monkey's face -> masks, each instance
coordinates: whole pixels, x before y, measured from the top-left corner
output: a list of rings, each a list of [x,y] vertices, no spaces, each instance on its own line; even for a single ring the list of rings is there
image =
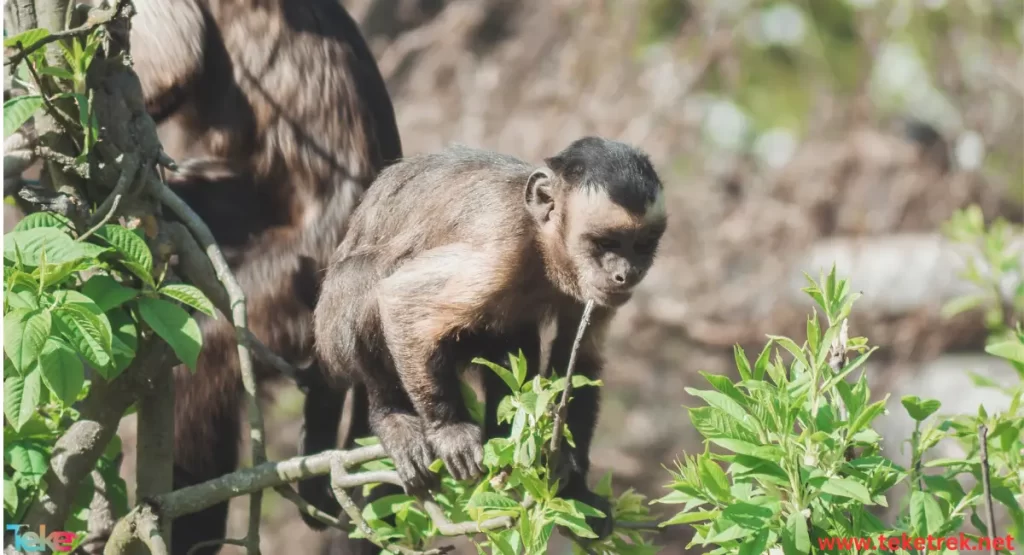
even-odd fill
[[[635,288],[646,275],[653,261],[666,225],[664,206],[661,197],[646,206],[641,213],[633,212],[614,202],[602,190],[581,190],[573,193],[566,199],[562,233],[568,257],[575,268],[578,290],[583,300],[592,299],[600,305],[612,307],[621,306],[631,298]]]

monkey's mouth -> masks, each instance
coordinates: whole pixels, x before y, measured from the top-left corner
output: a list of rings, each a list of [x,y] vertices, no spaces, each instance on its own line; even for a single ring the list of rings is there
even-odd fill
[[[631,298],[633,294],[633,290],[607,290],[595,289],[594,300],[600,305],[612,307],[618,307],[628,302]]]

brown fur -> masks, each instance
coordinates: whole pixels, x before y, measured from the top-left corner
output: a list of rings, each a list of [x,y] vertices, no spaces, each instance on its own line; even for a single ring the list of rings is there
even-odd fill
[[[483,433],[470,419],[459,392],[457,372],[478,355],[499,363],[521,347],[534,374],[538,369],[541,325],[554,318],[559,326],[551,356],[554,369],[565,369],[585,300],[593,298],[599,305],[580,352],[576,372],[597,378],[602,364],[600,349],[607,323],[647,271],[654,258],[654,249],[640,248],[643,242],[657,244],[665,228],[660,181],[644,155],[620,143],[585,137],[537,168],[509,156],[461,147],[407,159],[384,170],[352,217],[349,232],[329,267],[315,312],[316,347],[326,379],[340,386],[355,381],[367,387],[371,424],[409,491],[422,492],[434,484],[427,467],[438,456],[457,480],[480,475]],[[566,448],[572,473],[563,493],[608,510],[607,503],[586,489],[587,455],[598,410],[597,388],[581,388],[572,401],[569,422],[577,448]],[[497,402],[508,390],[490,371],[484,372],[487,410],[486,437],[507,434],[507,425],[499,426],[495,415]],[[595,523],[598,532],[609,532],[610,517]],[[611,250],[596,248],[596,241],[615,243]]]
[[[401,145],[390,99],[374,60],[354,21],[336,0],[164,0],[139,3],[131,34],[133,62],[144,89],[148,109],[161,124],[159,131],[164,147],[182,167],[168,181],[211,227],[246,293],[251,330],[271,349],[298,366],[312,361],[312,308],[318,296],[320,273],[343,237],[347,220],[378,171],[401,156]],[[233,329],[225,317],[213,320],[197,314],[204,342],[195,375],[183,367],[176,368],[176,488],[232,472],[237,464],[241,391]],[[173,552],[182,554],[197,541],[224,536],[226,503],[173,522]],[[312,377],[307,394],[307,434],[321,434],[312,443],[335,440],[335,431],[316,427],[320,420],[332,422],[341,411],[342,395],[328,396]],[[261,381],[275,375],[271,369],[258,364],[257,374]]]

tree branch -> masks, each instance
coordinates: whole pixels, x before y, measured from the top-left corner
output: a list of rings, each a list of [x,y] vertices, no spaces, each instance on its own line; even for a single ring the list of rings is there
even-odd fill
[[[45,491],[28,510],[24,521],[33,530],[44,524],[50,530],[58,530],[66,521],[69,509],[82,480],[92,471],[107,445],[114,435],[125,411],[135,400],[135,392],[141,383],[157,372],[169,370],[174,358],[173,351],[161,340],[142,341],[136,358],[122,374],[109,382],[102,379],[94,380],[89,393],[79,409],[81,417],[57,440],[44,478]]]
[[[173,369],[167,368],[157,373],[145,384],[139,396],[137,418],[137,430],[136,499],[148,498],[171,491],[173,487],[174,439],[174,414],[175,398]],[[161,533],[166,539],[171,537],[171,520],[164,520],[161,524]]]
[[[153,177],[151,172],[148,185],[156,198],[184,221],[208,256],[220,281],[224,286],[230,300],[232,320],[235,328],[240,370],[248,401],[247,412],[249,417],[250,437],[252,448],[252,465],[258,465],[266,461],[265,439],[263,421],[257,397],[257,387],[248,345],[247,322],[247,312],[244,292],[238,283],[208,227],[194,211],[163,182]],[[253,492],[250,500],[247,555],[259,555],[259,520],[262,497],[262,489]]]
[[[564,423],[567,416],[568,402],[573,388],[572,379],[578,351],[587,327],[588,327],[593,309],[595,304],[593,300],[588,300],[585,306],[571,352],[565,374],[566,384],[554,420],[554,428],[550,446],[551,450],[549,460],[551,469],[557,469],[559,460]]]

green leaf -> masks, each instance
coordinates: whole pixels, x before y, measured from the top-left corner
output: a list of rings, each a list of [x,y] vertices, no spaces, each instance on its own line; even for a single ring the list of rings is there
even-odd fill
[[[48,264],[59,264],[78,261],[87,258],[95,258],[107,250],[95,244],[74,241],[64,230],[53,227],[36,227],[28,230],[8,233],[4,237],[4,255],[8,260],[17,261],[16,249],[20,250],[21,256],[21,262],[27,266],[37,266],[44,252]]]
[[[682,524],[689,524],[705,520],[709,520],[717,517],[721,513],[717,510],[712,511],[680,512],[670,519],[659,524],[659,527],[664,527]]]
[[[742,380],[746,380],[750,379],[752,374],[749,362],[742,348],[738,344],[734,346],[734,357],[737,368]]]
[[[102,375],[109,369],[112,355],[112,332],[109,321],[106,316],[91,299],[75,291],[60,291],[55,296],[59,303],[54,311],[55,326],[74,348]]]
[[[495,372],[509,387],[514,392],[518,392],[520,389],[520,384],[509,370],[497,364],[482,358],[478,357],[472,360],[472,364],[477,364],[485,366]]]
[[[34,365],[41,353],[47,338],[50,334],[52,324],[51,315],[48,311],[38,310],[16,309],[7,313],[4,318],[4,351],[14,367],[18,372],[23,374]]]
[[[769,341],[765,346],[755,362],[753,375],[753,379],[758,380],[762,380],[770,360],[771,347],[773,342]]]
[[[774,515],[773,511],[767,507],[744,502],[738,502],[726,507],[722,514],[723,517],[741,526],[755,531],[763,528]]]
[[[985,351],[989,354],[1016,362],[1024,364],[1024,343],[1015,339],[1006,341],[985,346]]]
[[[70,71],[62,67],[56,66],[47,66],[37,69],[40,74],[48,75],[71,81],[74,80],[74,74]]]
[[[24,376],[10,376],[4,382],[4,413],[15,431],[20,431],[21,427],[33,416],[40,402],[42,390],[41,374],[36,371],[30,371]]]
[[[597,538],[597,536],[586,523],[585,518],[563,513],[554,513],[553,518],[554,522],[567,528],[575,535],[582,538]]]
[[[71,228],[71,222],[66,217],[50,212],[36,212],[26,216],[15,225],[12,231],[25,231],[40,227],[48,227],[57,228],[63,230]]]
[[[790,544],[789,548],[783,551],[787,553],[810,553],[810,539],[806,521],[803,515],[799,512],[795,512],[790,514],[787,520],[787,525],[784,536]]]
[[[738,439],[743,441],[752,442],[758,441],[757,434],[738,424],[736,420],[730,417],[720,410],[714,407],[700,407],[687,409],[689,414],[692,425],[706,438],[723,438]]]
[[[32,477],[42,477],[48,469],[48,456],[46,446],[35,440],[19,442],[5,446],[5,461],[18,473]]]
[[[478,492],[472,497],[466,505],[467,509],[471,508],[476,509],[514,509],[519,508],[519,503],[508,497],[490,492]]]
[[[888,396],[886,398],[870,405],[861,412],[850,426],[849,431],[850,436],[854,435],[866,426],[867,426],[878,416],[885,412],[885,406]]]
[[[4,103],[3,110],[4,139],[8,138],[33,116],[35,112],[43,106],[43,96],[36,94],[28,94],[12,98]]]
[[[13,515],[17,513],[18,503],[18,490],[13,480],[11,480],[5,473],[4,480],[4,510],[8,513]]]
[[[85,376],[82,363],[74,351],[58,339],[51,337],[47,340],[38,364],[39,371],[46,385],[65,406],[71,406],[76,400],[84,385]]]
[[[728,478],[725,473],[717,463],[705,456],[698,457],[698,473],[702,484],[718,499],[722,501],[727,501],[731,499],[730,485]]]
[[[104,226],[94,234],[103,239],[116,249],[124,258],[131,270],[142,279],[152,280],[153,258],[148,246],[144,240],[134,232],[118,225],[109,224]],[[136,270],[141,270],[143,275],[138,274]]]
[[[97,274],[93,276],[84,283],[81,289],[82,293],[92,299],[101,311],[105,312],[126,302],[138,296],[140,292],[131,288],[125,287],[108,275]]]
[[[910,509],[911,522],[918,536],[921,537],[938,532],[945,523],[945,519],[941,509],[938,503],[931,494],[921,491],[914,491],[911,496]]]
[[[530,495],[539,500],[547,497],[547,488],[543,481],[537,476],[535,469],[517,468],[513,471],[513,476],[518,479]]]
[[[866,505],[871,505],[875,504],[872,499],[869,490],[864,485],[849,478],[832,477],[822,485],[821,491],[828,494],[836,496],[850,498],[858,501]]]
[[[362,515],[365,520],[381,520],[396,513],[405,507],[411,505],[415,500],[409,496],[404,494],[395,494],[382,497],[367,505],[363,510]]]
[[[124,309],[116,309],[107,313],[112,329],[112,346],[114,363],[109,379],[113,379],[129,366],[135,355],[138,345],[138,339],[134,321]]]
[[[138,300],[139,312],[143,320],[162,338],[166,341],[178,357],[184,363],[194,372],[202,344],[201,334],[197,323],[181,308],[167,301],[159,299],[145,297]]]
[[[513,356],[510,352],[509,357],[510,364],[514,376],[520,386],[525,382],[527,374],[527,361],[521,349],[520,349],[517,356]]]
[[[50,31],[41,27],[29,29],[16,35],[4,39],[4,44],[5,48],[17,49],[20,42],[21,48],[28,50],[34,44],[50,35]]]
[[[197,288],[191,285],[185,284],[169,284],[159,288],[159,293],[179,301],[204,313],[216,319],[217,317],[213,303]]]
[[[916,396],[910,395],[902,397],[901,402],[912,418],[916,421],[920,422],[926,419],[942,407],[940,401],[932,399],[927,400],[923,400]]]
[[[793,354],[797,361],[801,363],[805,369],[809,371],[813,368],[806,357],[806,356],[802,349],[792,340],[787,337],[781,336],[771,336],[770,334],[769,338],[779,344],[788,351]]]
[[[709,405],[716,408],[733,419],[736,423],[750,431],[757,432],[752,418],[742,406],[736,401],[730,397],[717,391],[704,391],[691,388],[685,388],[684,390],[691,395],[699,397],[706,401]]]
[[[742,544],[738,552],[738,555],[761,555],[766,552],[769,535],[769,529],[761,529],[754,537],[749,539]]]

